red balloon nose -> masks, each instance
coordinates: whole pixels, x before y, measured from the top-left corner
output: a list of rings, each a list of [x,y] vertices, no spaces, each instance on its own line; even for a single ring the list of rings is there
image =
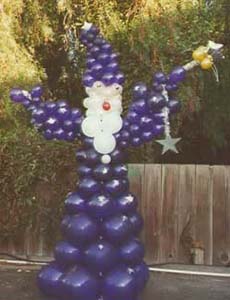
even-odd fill
[[[105,101],[103,104],[103,109],[107,111],[111,109],[111,107],[110,103]]]

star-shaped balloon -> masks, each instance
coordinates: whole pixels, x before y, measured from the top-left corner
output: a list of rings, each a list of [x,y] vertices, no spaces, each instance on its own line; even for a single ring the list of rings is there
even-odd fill
[[[182,139],[180,138],[172,138],[171,136],[167,136],[165,139],[161,140],[156,140],[156,142],[157,142],[163,146],[162,155],[169,151],[171,151],[177,153],[178,153],[178,151],[176,147],[176,144]]]

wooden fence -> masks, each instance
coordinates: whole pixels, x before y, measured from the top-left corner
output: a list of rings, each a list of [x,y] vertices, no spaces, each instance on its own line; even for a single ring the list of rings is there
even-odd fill
[[[163,263],[167,262],[190,263],[195,261],[209,265],[227,265],[230,261],[230,166],[183,165],[131,164],[129,167],[129,175],[131,187],[131,191],[137,195],[140,201],[139,208],[144,218],[145,225],[142,237],[146,247],[146,259],[148,263]],[[42,233],[38,234],[36,230],[32,229],[28,229],[24,236],[24,240],[22,242],[22,236],[19,237],[20,241],[7,241],[7,244],[0,244],[0,252],[6,251],[16,254],[23,254],[27,256],[50,256],[51,250],[47,245]]]

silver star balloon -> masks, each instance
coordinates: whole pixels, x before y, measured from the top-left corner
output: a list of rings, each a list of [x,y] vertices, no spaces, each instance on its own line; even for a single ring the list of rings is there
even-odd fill
[[[162,140],[157,140],[155,141],[163,146],[162,155],[169,151],[171,151],[177,153],[178,153],[178,151],[176,147],[176,144],[182,139],[180,138],[173,138],[170,136],[166,136],[166,138]]]

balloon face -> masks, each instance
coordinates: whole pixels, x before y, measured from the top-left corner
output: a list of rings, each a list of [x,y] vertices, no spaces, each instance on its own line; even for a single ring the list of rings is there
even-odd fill
[[[119,215],[112,217],[103,223],[103,231],[105,235],[106,238],[113,244],[121,243],[123,241],[131,234],[132,229],[132,225],[128,218],[124,215]]]
[[[59,296],[60,292],[60,281],[61,277],[63,274],[63,270],[62,270],[55,264],[51,264],[51,265],[43,267],[39,274],[37,279],[39,288],[41,289],[43,293],[49,296]]]
[[[55,257],[58,264],[65,266],[72,266],[78,264],[76,263],[81,263],[83,258],[82,253],[80,249],[73,246],[70,243],[63,241],[57,244],[55,248]]]
[[[97,273],[103,272],[101,273],[107,272],[116,265],[119,259],[119,257],[118,252],[116,248],[110,244],[104,241],[100,241],[94,244],[93,244],[85,250],[85,262],[88,267],[93,271]]]
[[[82,268],[71,271],[65,275],[62,279],[61,283],[62,293],[65,297],[65,299],[72,300],[76,299],[81,300],[97,300],[99,295],[99,283],[97,279],[86,270]]]
[[[98,226],[90,217],[85,214],[81,214],[77,215],[71,216],[69,220],[65,229],[64,230],[67,237],[70,242],[77,245],[83,245],[92,242],[97,238],[98,234]]]
[[[136,281],[132,270],[128,268],[124,267],[119,267],[111,271],[106,277],[103,284],[103,296],[105,300],[120,300],[135,299],[136,297]]]

